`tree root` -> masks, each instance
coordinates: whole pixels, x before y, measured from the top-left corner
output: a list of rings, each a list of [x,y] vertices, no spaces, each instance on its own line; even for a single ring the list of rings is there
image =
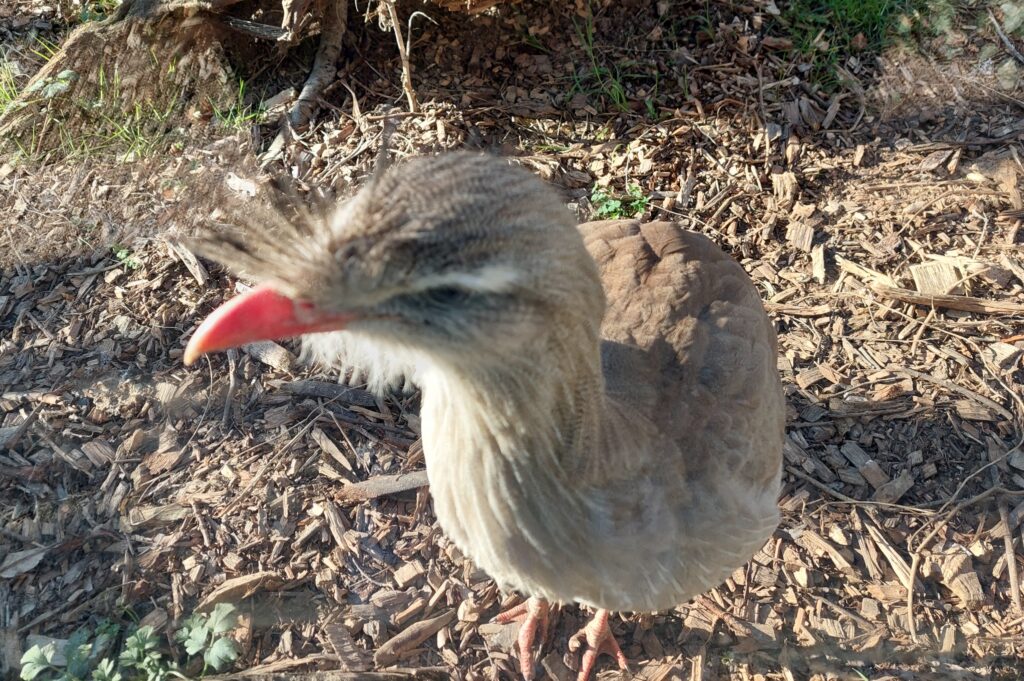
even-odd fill
[[[328,0],[324,13],[322,24],[320,42],[315,58],[313,68],[288,116],[289,122],[293,127],[301,127],[307,123],[315,106],[316,100],[327,85],[334,79],[336,72],[336,64],[341,51],[342,43],[347,21],[348,7],[348,0]]]

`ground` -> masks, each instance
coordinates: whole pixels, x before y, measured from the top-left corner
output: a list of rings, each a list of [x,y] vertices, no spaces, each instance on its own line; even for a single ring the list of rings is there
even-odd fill
[[[426,10],[411,23],[411,75],[422,112],[407,113],[395,38],[352,12],[337,75],[311,125],[259,165],[278,129],[274,95],[303,83],[316,41],[277,51],[241,40],[224,49],[238,105],[173,128],[135,127],[100,144],[87,130],[47,155],[23,147],[0,160],[0,672],[15,676],[24,650],[107,620],[124,629],[151,624],[165,654],[185,664],[187,656],[171,635],[189,615],[229,601],[239,609],[236,669],[273,678],[318,670],[398,669],[390,676],[325,675],[320,678],[517,679],[510,649],[516,627],[490,623],[507,596],[456,551],[436,525],[420,469],[416,394],[379,399],[296,360],[289,342],[182,366],[181,351],[199,320],[235,290],[232,277],[192,256],[177,240],[223,216],[221,202],[244,202],[268,175],[290,175],[309,196],[350,193],[371,169],[387,112],[397,111],[394,156],[469,146],[511,156],[563,190],[580,217],[630,215],[675,220],[714,239],[747,268],[777,325],[789,409],[781,525],[766,547],[721,587],[671,612],[615,616],[612,623],[637,679],[1014,679],[1024,672],[1024,612],[1020,604],[1024,507],[1024,231],[1020,9],[1012,4],[902,5],[884,44],[869,30],[830,28],[809,3],[515,3],[472,17],[419,5],[397,6],[401,17]],[[66,36],[68,6],[9,0],[0,9],[0,93],[16,93]],[[587,614],[566,606],[546,641],[544,666],[551,678],[566,680],[565,641]],[[620,678],[606,657],[600,678]]]

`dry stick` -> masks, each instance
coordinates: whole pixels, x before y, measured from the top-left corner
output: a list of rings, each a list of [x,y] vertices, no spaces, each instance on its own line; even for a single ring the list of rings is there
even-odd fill
[[[383,0],[383,3],[387,8],[389,16],[395,36],[402,64],[402,73],[403,89],[408,101],[410,112],[414,113],[418,113],[420,109],[412,83],[411,74],[411,66],[408,57],[408,53],[398,17],[394,4],[394,0]]]
[[[837,500],[833,502],[824,501],[828,504],[848,504],[860,507],[872,507],[887,508],[907,513],[916,513],[922,515],[933,516],[938,513],[921,507],[869,500],[857,500],[832,489],[794,466],[786,466],[786,471],[833,497]]]
[[[858,500],[843,494],[837,491],[832,489],[794,466],[786,466],[787,471],[800,479],[810,484],[829,495],[841,501],[854,504],[858,503]]]
[[[922,338],[924,333],[930,326],[930,322],[934,319],[935,313],[935,308],[931,308],[926,317],[920,324],[919,328],[915,335],[910,347],[909,354],[912,358],[916,353],[917,347]]]
[[[869,284],[871,289],[884,297],[914,304],[987,314],[1024,314],[1024,305],[1007,301],[992,301],[969,296],[934,294],[925,294],[907,289],[887,286],[873,282]]]
[[[236,349],[232,348],[227,351],[229,383],[228,389],[225,400],[222,416],[222,424],[224,428],[228,428],[231,412],[231,405],[238,386],[236,371],[236,366],[238,353]]]
[[[955,384],[906,367],[901,367],[889,364],[885,369],[892,372],[907,374],[913,378],[930,382],[979,402],[997,413],[1011,423],[1015,421],[1013,414],[996,402],[984,396]]]
[[[1019,579],[1013,542],[1013,533],[1010,529],[1009,513],[1005,499],[1000,499],[998,509],[1001,521],[1006,531],[1003,537],[1008,570],[1009,588],[1013,605],[1018,613],[1024,612],[1021,601],[1021,596],[1019,588]]]
[[[32,411],[17,427],[9,437],[5,441],[0,442],[0,446],[5,446],[9,451],[13,451],[13,448],[29,429],[38,417],[44,405],[40,402]]]
[[[1012,56],[1020,62],[1024,64],[1024,55],[1021,54],[1003,31],[995,17],[991,9],[988,9],[988,15],[994,28],[1007,50]]]

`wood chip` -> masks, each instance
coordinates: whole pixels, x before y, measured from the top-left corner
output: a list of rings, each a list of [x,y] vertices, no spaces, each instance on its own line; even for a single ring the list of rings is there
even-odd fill
[[[377,403],[375,395],[365,390],[323,381],[309,380],[284,381],[280,380],[273,380],[268,383],[284,392],[298,396],[320,398],[335,401],[343,405],[349,405],[354,404],[366,407],[374,407]]]
[[[324,635],[332,649],[338,657],[338,663],[343,671],[352,672],[368,671],[372,665],[372,660],[366,651],[356,645],[349,630],[341,623],[337,621],[329,621],[324,623],[323,628]]]
[[[355,470],[350,460],[343,453],[331,438],[318,427],[314,427],[311,432],[311,436],[323,452],[349,472],[354,474]]]
[[[242,346],[242,350],[260,362],[280,371],[286,372],[290,370],[296,359],[294,355],[282,346],[272,341],[256,341]]]
[[[926,294],[962,294],[963,290],[959,273],[953,265],[945,261],[934,261],[910,266],[910,270],[918,292]]]
[[[824,285],[826,281],[826,268],[824,244],[814,245],[811,251],[812,275],[819,284]]]
[[[858,264],[839,255],[835,255],[835,260],[840,269],[868,282],[877,284],[888,287],[896,287],[896,283],[889,276],[863,266]]]
[[[905,469],[894,479],[886,482],[877,488],[872,498],[875,501],[886,503],[894,503],[910,490],[914,483],[913,477],[909,470]]]
[[[865,525],[870,535],[895,573],[900,582],[905,589],[910,587],[910,566],[906,561],[877,528],[872,524],[866,522]],[[921,590],[921,586],[919,582],[915,582],[915,590]]]
[[[395,663],[403,654],[416,648],[442,628],[456,621],[457,611],[453,608],[433,618],[414,623],[381,645],[374,655],[374,663],[380,667],[388,666]]]
[[[963,607],[970,609],[976,608],[985,602],[985,596],[978,575],[972,568],[972,562],[970,554],[965,551],[955,551],[957,552],[944,554],[941,558],[941,569],[942,581],[954,594],[960,600]]]
[[[165,241],[168,251],[175,257],[183,263],[189,272],[201,287],[205,286],[209,278],[209,275],[205,267],[196,257],[186,245],[171,241]]]
[[[787,228],[787,240],[796,249],[809,253],[811,250],[815,233],[814,228],[801,221],[792,221]]]
[[[166,505],[137,506],[130,508],[126,517],[122,519],[128,529],[137,530],[141,528],[165,525],[181,520],[191,514],[191,509],[187,506],[175,503],[165,504]]]
[[[853,574],[857,573],[856,572],[853,565],[843,553],[820,535],[812,530],[805,528],[802,531],[796,541],[814,554],[818,555],[827,554],[831,560],[839,570]]]
[[[382,496],[402,493],[428,485],[427,471],[423,470],[414,472],[391,475],[383,475],[374,477],[362,482],[346,486],[338,491],[336,499],[340,504],[348,505],[370,500]]]
[[[400,588],[405,588],[421,577],[425,573],[425,569],[421,561],[417,560],[413,560],[402,565],[399,569],[395,571],[394,576],[396,582]]]
[[[196,607],[197,612],[206,612],[219,603],[236,603],[258,592],[277,591],[285,582],[277,572],[263,571],[228,579],[209,593]]]
[[[858,471],[873,487],[877,489],[889,482],[889,478],[875,461],[858,445],[855,442],[847,441],[839,448],[843,455],[856,467]]]

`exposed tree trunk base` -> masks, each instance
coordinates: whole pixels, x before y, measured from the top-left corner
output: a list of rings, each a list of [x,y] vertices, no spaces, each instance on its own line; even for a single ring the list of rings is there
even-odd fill
[[[18,152],[35,157],[87,154],[118,142],[142,144],[161,138],[171,129],[187,128],[209,116],[215,108],[229,107],[234,94],[229,82],[229,69],[220,43],[221,31],[206,14],[195,14],[195,4],[174,0],[128,0],[110,20],[80,26],[65,40],[59,52],[33,77],[14,102],[0,117],[0,152]],[[233,0],[218,0],[221,6]]]
[[[263,154],[264,163],[279,157],[295,131],[305,127],[316,111],[323,91],[333,82],[346,28],[350,0],[280,0],[285,17],[280,28],[215,13],[243,0],[126,0],[109,20],[80,26],[65,41],[60,51],[35,75],[13,104],[0,114],[0,153],[17,153],[39,159],[89,155],[99,150],[121,149],[127,155],[151,150],[172,132],[188,135],[189,127],[206,122],[217,110],[227,110],[237,103],[237,85],[233,83],[221,41],[239,33],[292,44],[319,15],[320,42],[312,69],[293,105],[281,121],[281,130],[268,151]],[[392,1],[385,3],[396,32],[403,63],[403,87],[413,112],[417,109],[408,59]],[[432,0],[435,4],[457,11],[476,13],[511,0]]]

